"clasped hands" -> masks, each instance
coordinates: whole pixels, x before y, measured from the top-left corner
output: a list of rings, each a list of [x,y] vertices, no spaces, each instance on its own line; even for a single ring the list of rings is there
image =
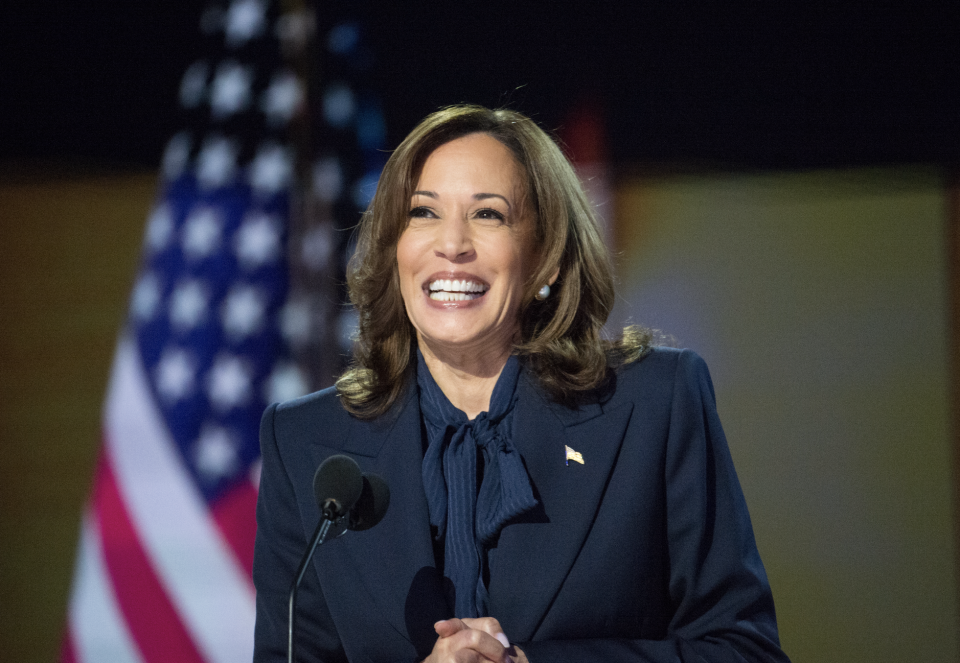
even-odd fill
[[[526,656],[521,650],[511,645],[497,620],[490,617],[476,618],[452,619],[440,621],[434,624],[435,630],[439,636],[430,655],[423,663],[528,663]]]

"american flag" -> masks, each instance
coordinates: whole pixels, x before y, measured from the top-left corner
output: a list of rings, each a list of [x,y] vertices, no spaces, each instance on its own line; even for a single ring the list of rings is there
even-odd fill
[[[119,339],[103,414],[103,445],[90,502],[84,515],[62,659],[66,663],[233,663],[252,660],[255,598],[251,577],[259,464],[258,423],[265,404],[294,397],[318,386],[316,372],[297,359],[339,336],[337,293],[318,293],[310,284],[338,281],[329,275],[342,272],[343,226],[354,223],[378,164],[353,169],[343,152],[377,150],[383,133],[376,103],[360,104],[347,78],[316,89],[324,116],[339,123],[321,129],[316,140],[340,136],[340,144],[319,151],[311,140],[296,154],[288,139],[297,123],[308,124],[311,99],[302,64],[321,57],[308,49],[319,26],[306,8],[283,14],[264,0],[237,0],[205,9],[200,22],[209,51],[187,69],[179,91],[187,129],[172,138],[163,157],[160,195],[147,223],[141,268],[133,291],[128,319]],[[360,36],[354,23],[333,22],[324,58],[349,62]],[[313,182],[313,194],[291,195],[295,181]],[[293,213],[310,199],[309,222]]]

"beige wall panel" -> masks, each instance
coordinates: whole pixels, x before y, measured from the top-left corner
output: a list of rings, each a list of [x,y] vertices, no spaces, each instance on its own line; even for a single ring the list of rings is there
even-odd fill
[[[82,506],[90,486],[92,469],[99,446],[99,416],[116,337],[122,321],[138,257],[140,240],[155,187],[155,174],[124,175],[2,176],[0,180],[0,660],[27,663],[55,661],[63,627]]]
[[[751,510],[759,546],[774,589],[784,648],[800,663],[956,662],[957,658],[957,615],[951,499],[951,452],[948,434],[947,293],[944,238],[945,194],[939,173],[929,169],[902,169],[782,174],[625,179],[617,190],[620,296],[614,320],[642,322],[664,330],[705,357],[714,375],[721,415]]]

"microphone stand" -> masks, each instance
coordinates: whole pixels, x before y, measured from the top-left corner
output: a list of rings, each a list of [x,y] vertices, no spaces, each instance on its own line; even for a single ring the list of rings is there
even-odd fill
[[[288,608],[288,663],[295,663],[295,613],[296,603],[299,586],[305,574],[315,549],[326,540],[331,531],[335,531],[337,536],[346,530],[340,527],[346,523],[346,514],[339,516],[337,507],[328,503],[324,505],[323,514],[305,554],[298,568],[290,590]],[[334,502],[332,499],[327,502]]]

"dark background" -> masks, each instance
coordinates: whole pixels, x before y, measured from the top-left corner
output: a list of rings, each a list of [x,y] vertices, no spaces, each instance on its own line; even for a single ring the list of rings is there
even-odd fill
[[[320,2],[320,11],[353,6],[377,58],[372,80],[382,95],[391,147],[424,115],[442,105],[464,101],[510,106],[535,116],[547,129],[558,129],[570,108],[587,97],[599,101],[606,117],[612,159],[618,164],[701,166],[725,168],[786,168],[918,162],[960,163],[960,5],[957,1],[800,3],[736,0],[725,2],[621,2],[613,3],[451,0],[411,2],[376,0],[364,3]],[[118,166],[156,166],[165,141],[179,127],[175,101],[180,77],[199,49],[198,17],[204,3],[153,0],[8,3],[0,28],[0,161],[50,161]]]

